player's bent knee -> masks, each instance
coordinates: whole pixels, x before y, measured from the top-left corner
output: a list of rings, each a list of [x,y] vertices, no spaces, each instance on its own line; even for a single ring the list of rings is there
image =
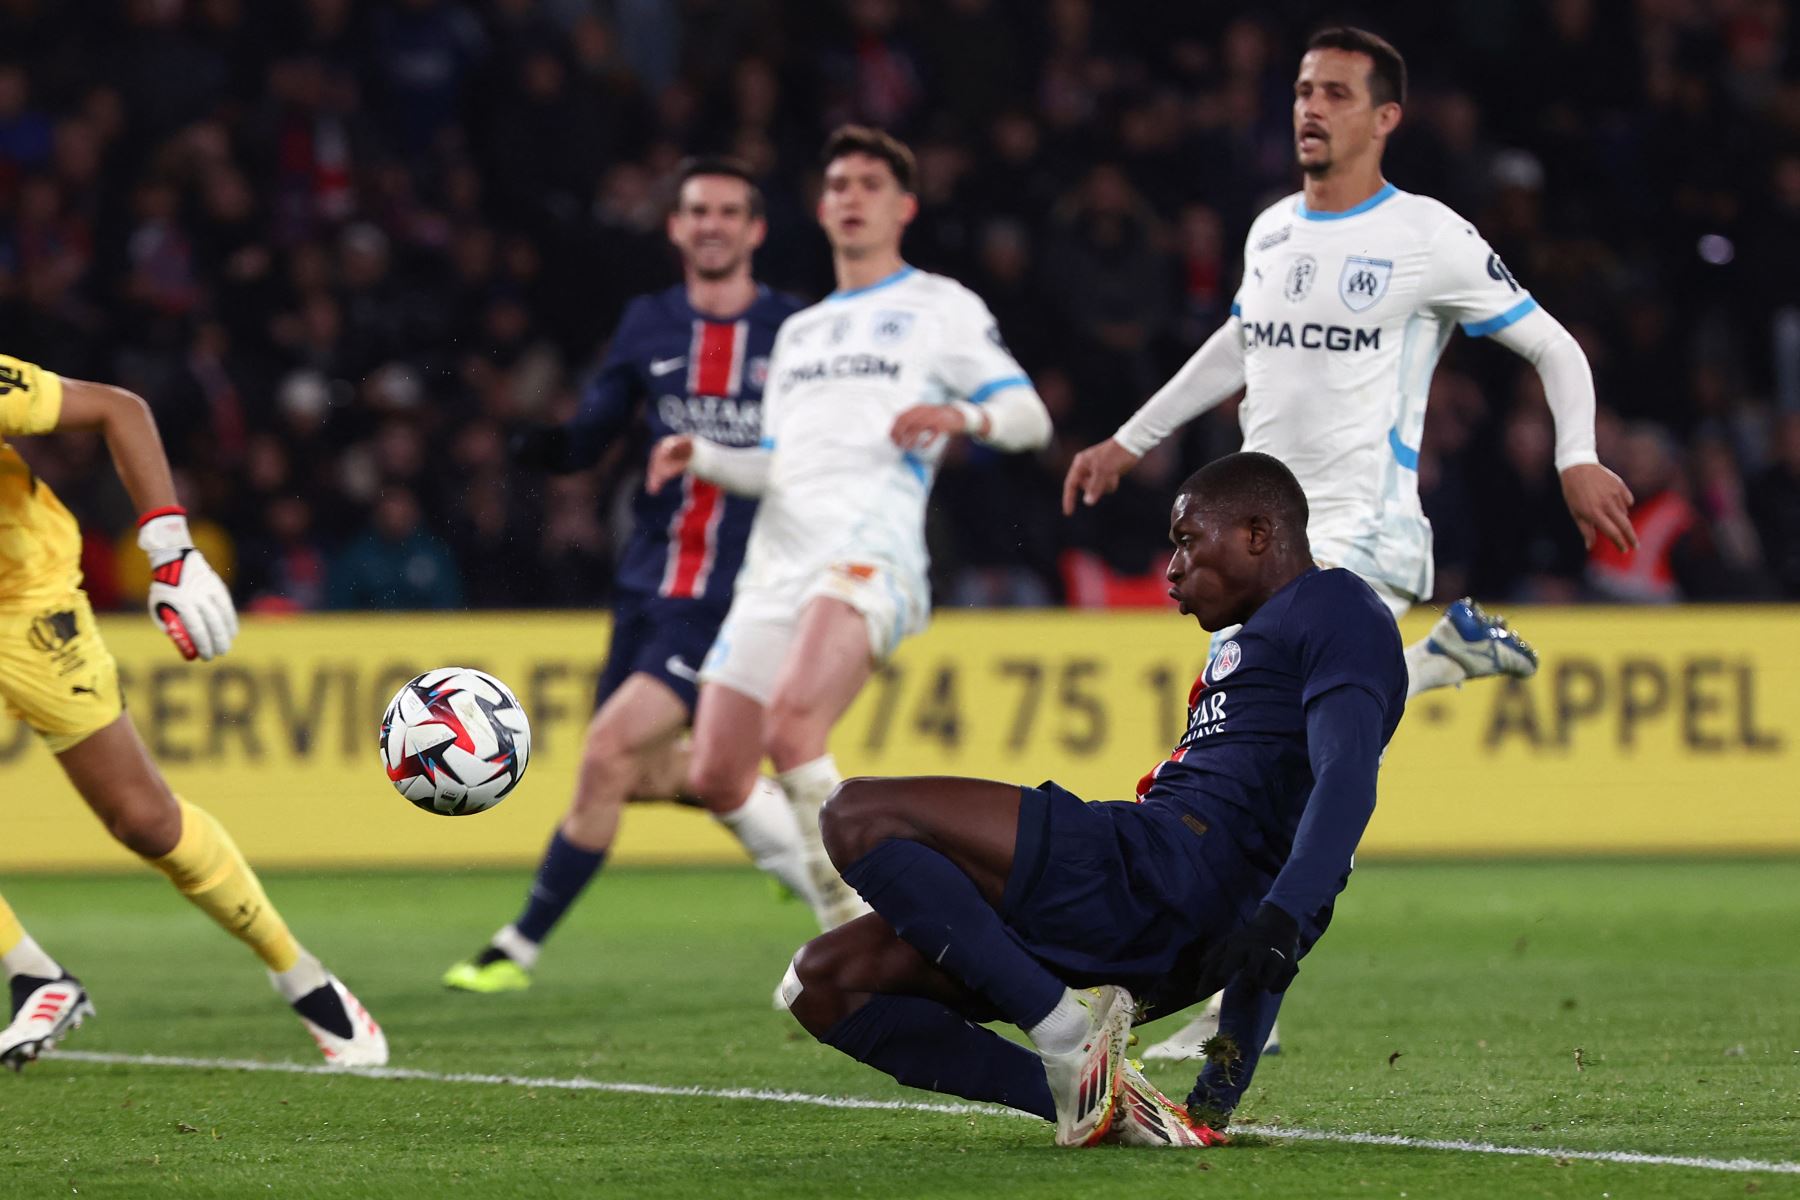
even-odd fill
[[[699,799],[706,807],[716,809],[742,799],[740,792],[745,783],[740,772],[727,763],[704,757],[697,753],[691,761],[687,778],[687,790]],[[754,777],[747,782],[754,784]]]
[[[798,1022],[819,1038],[862,1003],[866,994],[885,990],[895,972],[887,954],[890,942],[898,945],[908,954],[914,954],[884,923],[865,917],[821,934],[809,941],[795,953],[782,984],[782,999]]]
[[[615,790],[627,789],[642,773],[642,766],[637,755],[621,741],[608,734],[589,735],[583,749],[578,770],[583,781],[598,787],[612,785]]]
[[[829,935],[822,935],[805,944],[791,960],[781,986],[781,998],[795,1020],[819,1039],[849,1011],[847,995],[836,984],[836,974],[840,955],[831,947]]]
[[[147,793],[127,798],[99,813],[109,834],[123,846],[142,857],[159,858],[171,852],[179,841],[181,833],[181,813],[173,798]]]
[[[855,777],[839,784],[820,811],[820,827],[824,846],[833,863],[841,870],[862,857],[882,841],[892,838],[911,838],[914,826],[901,816],[894,801],[896,794],[895,781],[869,777]]]

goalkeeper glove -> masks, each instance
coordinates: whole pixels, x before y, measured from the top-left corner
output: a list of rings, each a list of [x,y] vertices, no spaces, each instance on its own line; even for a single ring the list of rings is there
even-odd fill
[[[508,442],[508,452],[513,462],[522,467],[556,473],[565,472],[570,439],[565,427],[558,425],[534,425],[525,427],[512,434]]]
[[[1297,975],[1300,950],[1298,922],[1277,905],[1263,903],[1250,921],[1212,947],[1202,961],[1201,976],[1209,980],[1229,981],[1233,978],[1264,991],[1283,993]]]
[[[185,659],[209,660],[227,652],[237,632],[238,621],[233,602],[224,584],[193,543],[183,509],[171,506],[146,513],[139,521],[138,543],[148,556],[153,572],[147,601],[151,617],[164,629]]]

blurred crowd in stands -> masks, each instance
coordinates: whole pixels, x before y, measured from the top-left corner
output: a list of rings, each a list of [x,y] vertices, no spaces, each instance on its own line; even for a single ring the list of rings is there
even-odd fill
[[[248,609],[588,606],[606,601],[638,447],[619,446],[595,472],[549,479],[508,464],[509,430],[569,413],[627,298],[678,279],[662,235],[666,178],[684,154],[733,152],[762,177],[771,228],[758,276],[812,300],[831,289],[829,253],[811,218],[822,137],[846,119],[877,123],[909,140],[919,156],[922,211],[904,246],[910,262],[960,278],[985,297],[1057,419],[1056,443],[1036,460],[960,451],[940,477],[930,520],[939,604],[1158,603],[1168,496],[1185,472],[1237,444],[1230,403],[1145,460],[1118,496],[1070,521],[1059,514],[1059,481],[1072,453],[1109,433],[1226,318],[1248,221],[1296,185],[1289,110],[1298,46],[1313,28],[1360,15],[1340,4],[1040,0],[0,0],[0,349],[71,376],[121,383],[153,404],[207,551]],[[1800,22],[1780,0],[1407,0],[1359,14],[1406,54],[1414,88],[1386,172],[1399,187],[1437,196],[1475,221],[1522,281],[1584,344],[1599,380],[1601,454],[1634,488],[1643,547],[1632,561],[1587,554],[1560,501],[1548,413],[1532,369],[1495,346],[1457,337],[1436,375],[1419,470],[1437,537],[1438,593],[1508,601],[1800,599]],[[35,438],[28,454],[90,530],[85,569],[97,604],[135,604],[146,568],[129,546],[133,515],[96,438]]]

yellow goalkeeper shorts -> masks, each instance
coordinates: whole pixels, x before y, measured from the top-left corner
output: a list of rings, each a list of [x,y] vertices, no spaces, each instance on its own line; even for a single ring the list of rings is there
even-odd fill
[[[7,711],[37,731],[53,754],[60,754],[115,721],[124,709],[114,659],[99,635],[86,593],[76,588],[61,599],[33,610],[0,611],[0,698],[4,698]]]

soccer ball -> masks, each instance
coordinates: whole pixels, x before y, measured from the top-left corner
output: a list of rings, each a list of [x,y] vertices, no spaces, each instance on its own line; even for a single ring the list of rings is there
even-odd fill
[[[386,708],[381,727],[381,752],[387,776],[401,794],[419,808],[442,815],[465,815],[491,809],[517,785],[530,759],[530,731],[526,716],[513,693],[496,678],[474,668],[446,667],[423,673],[402,686]]]

